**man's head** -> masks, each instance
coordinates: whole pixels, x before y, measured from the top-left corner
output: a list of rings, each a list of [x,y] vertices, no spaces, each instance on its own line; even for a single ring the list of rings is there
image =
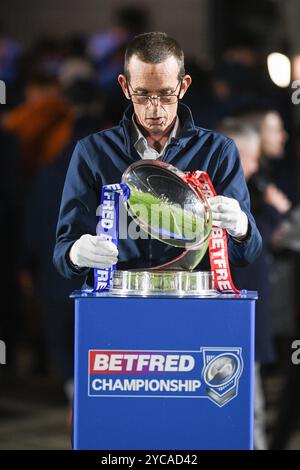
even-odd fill
[[[126,97],[132,100],[137,121],[143,127],[146,134],[158,137],[164,135],[173,124],[177,113],[178,99],[182,98],[191,82],[191,76],[185,75],[184,62],[184,55],[182,49],[175,40],[160,32],[143,33],[135,37],[126,50],[124,68],[124,75],[119,75],[118,80]],[[146,95],[156,97],[160,95],[161,99],[154,98],[151,100],[145,97]]]
[[[258,131],[250,125],[233,118],[226,118],[218,130],[234,140],[238,148],[246,182],[258,171],[259,165],[259,160],[261,156],[261,139]]]

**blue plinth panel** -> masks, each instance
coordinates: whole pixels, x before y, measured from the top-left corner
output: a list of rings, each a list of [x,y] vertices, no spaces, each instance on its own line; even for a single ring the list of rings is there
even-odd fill
[[[135,449],[165,449],[252,449],[253,438],[254,322],[256,292],[239,296],[221,295],[215,298],[121,297],[106,295],[94,296],[75,292],[75,379],[74,402],[74,449]]]

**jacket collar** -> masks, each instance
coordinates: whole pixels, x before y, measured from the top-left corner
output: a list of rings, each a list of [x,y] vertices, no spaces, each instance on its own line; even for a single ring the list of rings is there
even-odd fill
[[[132,127],[131,138],[132,138],[134,147],[142,158],[148,158],[142,156],[149,150],[149,146],[145,137],[136,123],[133,114],[132,119],[132,124],[131,129]],[[170,144],[172,139],[178,139],[181,134],[181,129],[180,122],[178,116],[176,116],[175,123],[173,127],[166,143],[160,153],[151,148],[151,152],[158,157],[164,153],[166,147]],[[156,158],[153,155],[152,158]]]
[[[182,103],[178,103],[178,110],[177,114],[179,118],[181,126],[181,135],[177,138],[172,138],[173,143],[177,145],[181,148],[185,147],[192,137],[198,133],[197,129],[195,126],[191,111],[189,107]],[[134,147],[134,143],[131,136],[132,117],[134,110],[133,105],[129,105],[125,111],[122,119],[119,125],[123,128],[125,140],[125,145],[127,153],[132,160],[136,160],[141,157],[139,157]]]

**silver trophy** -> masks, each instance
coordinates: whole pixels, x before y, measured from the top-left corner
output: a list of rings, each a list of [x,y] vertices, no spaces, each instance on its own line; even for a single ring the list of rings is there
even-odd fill
[[[114,271],[112,289],[113,293],[143,295],[159,293],[178,295],[215,295],[213,276],[211,272],[194,271],[205,254],[208,247],[212,226],[211,212],[207,200],[201,191],[183,179],[184,173],[173,166],[164,162],[149,160],[141,160],[130,165],[123,175],[122,180],[130,189],[130,198],[124,203],[129,214],[140,227],[152,237],[164,243],[183,249],[181,254],[175,259],[163,264],[144,270]]]

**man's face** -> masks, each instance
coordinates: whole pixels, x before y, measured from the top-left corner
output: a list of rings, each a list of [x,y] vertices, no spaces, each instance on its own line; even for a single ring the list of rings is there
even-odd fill
[[[277,112],[268,112],[263,121],[261,130],[262,146],[263,154],[270,158],[280,158],[283,156],[285,144],[288,136],[284,128],[283,122],[280,116]]]
[[[135,55],[131,57],[128,67],[129,73],[129,84],[124,75],[120,75],[118,80],[127,98],[130,99],[130,95],[135,94],[140,94],[154,96],[166,94],[174,94],[178,95],[180,90],[179,98],[182,98],[191,82],[191,78],[187,75],[183,78],[182,82],[178,79],[179,69],[179,65],[175,57],[171,56],[162,63],[154,64],[149,64],[142,61]],[[173,124],[177,113],[178,103],[162,105],[159,100],[154,99],[146,105],[133,103],[135,115],[137,119],[137,123],[143,127],[147,135],[156,136],[158,137],[164,135]]]

